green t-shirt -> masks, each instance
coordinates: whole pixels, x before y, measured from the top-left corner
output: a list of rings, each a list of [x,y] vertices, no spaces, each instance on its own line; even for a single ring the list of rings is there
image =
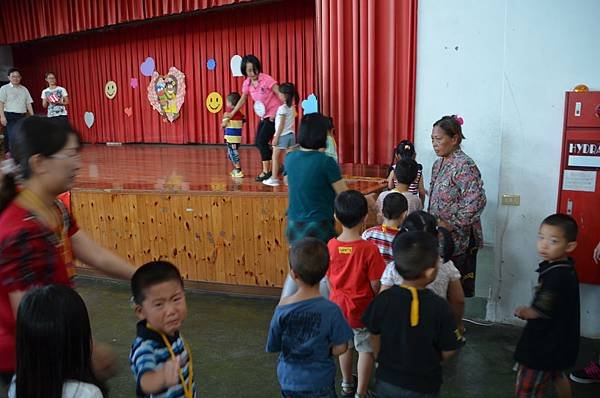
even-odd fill
[[[333,219],[335,194],[332,184],[342,179],[340,167],[332,158],[319,151],[309,151],[297,150],[286,155],[285,162],[285,167],[288,177],[289,204],[287,213],[288,219],[295,221],[320,221]]]

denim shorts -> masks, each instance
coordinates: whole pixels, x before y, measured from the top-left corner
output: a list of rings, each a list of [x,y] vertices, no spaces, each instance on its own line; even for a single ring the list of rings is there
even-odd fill
[[[282,149],[286,149],[290,148],[296,144],[296,142],[294,133],[289,133],[285,135],[281,135],[278,140],[276,147]]]

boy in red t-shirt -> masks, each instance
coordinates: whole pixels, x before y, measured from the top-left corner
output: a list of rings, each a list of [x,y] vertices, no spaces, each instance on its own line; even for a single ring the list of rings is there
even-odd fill
[[[370,344],[370,336],[360,318],[379,290],[380,286],[380,277],[385,269],[386,265],[376,245],[371,242],[362,239],[361,234],[368,211],[367,201],[361,193],[350,189],[339,194],[335,201],[335,218],[343,225],[343,231],[338,237],[330,240],[328,246],[330,257],[330,264],[327,274],[330,285],[330,300],[339,306],[354,332],[354,347],[358,354],[358,379],[356,385],[352,375],[353,359],[353,351],[349,350],[339,357],[341,370],[343,378],[341,397],[366,397],[368,385],[374,363],[373,348]]]

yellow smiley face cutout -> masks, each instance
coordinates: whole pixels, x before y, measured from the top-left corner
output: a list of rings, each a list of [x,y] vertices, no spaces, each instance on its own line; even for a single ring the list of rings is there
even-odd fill
[[[117,83],[111,80],[106,83],[105,88],[105,94],[108,99],[114,99],[117,93]]]
[[[209,112],[213,113],[217,113],[222,110],[223,104],[223,99],[221,95],[217,92],[212,92],[207,96],[206,101],[206,106]]]

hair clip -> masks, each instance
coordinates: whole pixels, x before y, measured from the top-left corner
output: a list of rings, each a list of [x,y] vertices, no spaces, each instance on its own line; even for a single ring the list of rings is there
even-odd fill
[[[405,150],[410,150],[411,149],[410,145],[406,144],[404,147]]]
[[[0,173],[7,175],[15,176],[17,175],[19,171],[19,167],[12,158],[10,158],[3,160],[0,164]]]
[[[462,126],[464,123],[464,122],[463,118],[457,115],[452,115],[452,116],[459,124],[460,125]]]

